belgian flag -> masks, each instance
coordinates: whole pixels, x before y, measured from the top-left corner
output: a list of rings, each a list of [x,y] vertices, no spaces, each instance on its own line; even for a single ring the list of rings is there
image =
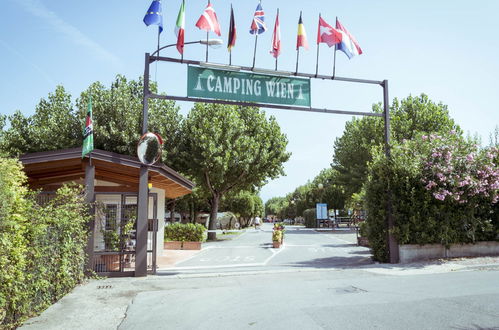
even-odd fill
[[[308,50],[309,48],[305,28],[302,19],[302,14],[300,11],[300,16],[298,24],[298,27],[297,40],[296,48],[298,51],[299,47],[303,47]]]

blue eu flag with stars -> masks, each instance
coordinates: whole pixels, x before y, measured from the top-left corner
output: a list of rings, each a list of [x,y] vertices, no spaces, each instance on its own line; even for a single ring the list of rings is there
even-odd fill
[[[160,34],[163,30],[163,20],[161,2],[160,0],[154,0],[151,4],[145,15],[143,20],[144,22],[147,26],[152,25],[158,25],[159,27],[159,32]]]

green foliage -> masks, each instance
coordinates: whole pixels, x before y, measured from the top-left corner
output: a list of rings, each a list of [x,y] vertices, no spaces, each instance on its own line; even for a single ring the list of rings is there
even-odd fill
[[[127,80],[123,75],[117,75],[115,80],[108,89],[99,82],[94,83],[76,99],[75,105],[71,100],[71,96],[62,86],[58,86],[54,93],[50,93],[46,99],[42,99],[37,106],[34,115],[26,117],[19,111],[8,117],[11,127],[5,131],[2,126],[4,117],[0,117],[0,127],[2,131],[0,135],[0,150],[11,156],[17,156],[26,153],[78,147],[82,145],[84,121],[87,110],[88,95],[92,95],[94,135],[94,148],[132,156],[136,156],[137,143],[141,135],[143,86],[142,79],[136,80]],[[176,165],[180,135],[180,127],[181,117],[172,101],[155,99],[149,101],[149,131],[159,133],[164,139],[163,161],[168,165],[172,166]],[[149,87],[155,93],[157,85],[153,84]]]
[[[86,225],[89,219],[88,212],[83,200],[81,186],[64,186],[57,191],[56,197],[44,206],[36,205],[33,196],[25,187],[26,178],[18,162],[10,159],[0,158],[0,251],[0,315],[5,314],[5,318],[0,321],[0,327],[5,328],[15,327],[26,318],[37,314],[58,300],[83,280],[85,258],[84,249],[86,245],[87,232]]]
[[[204,226],[200,224],[194,224],[190,223],[186,224],[178,223],[174,223],[165,227],[165,240],[172,241],[178,241],[187,242],[185,241],[194,242],[203,242],[203,237],[204,231],[206,230]]]
[[[354,119],[346,124],[345,131],[343,135],[334,142],[334,149],[333,166],[339,174],[335,183],[343,186],[347,197],[360,191],[367,178],[367,164],[373,159],[371,148],[383,145],[384,125],[381,118],[366,117],[359,119]],[[396,97],[390,107],[392,141],[401,142],[405,139],[410,140],[417,134],[421,132],[430,133],[440,133],[455,130],[459,133],[460,129],[450,117],[446,106],[441,103],[437,104],[430,100],[427,95],[423,94],[416,97],[410,96],[400,102]],[[372,107],[374,112],[382,113],[382,104],[376,104]]]
[[[241,191],[235,194],[229,192],[223,199],[221,208],[228,211],[234,212],[239,217],[243,219],[242,223],[243,227],[249,225],[249,220],[254,217],[263,215],[263,202],[260,197],[256,194],[248,191]]]
[[[185,162],[183,166],[191,177],[211,195],[210,200],[211,212],[209,229],[215,229],[216,223],[216,217],[221,197],[228,191],[254,190],[264,184],[266,180],[275,178],[283,173],[282,163],[289,159],[289,154],[285,150],[287,141],[274,118],[267,119],[264,113],[257,108],[197,103],[183,123],[182,130],[181,159]],[[214,233],[209,233],[209,239],[216,239]]]
[[[386,240],[387,234],[386,221],[387,189],[391,190],[393,213],[395,227],[393,233],[400,244],[427,244],[438,243],[446,245],[454,243],[471,243],[476,241],[494,239],[499,231],[496,221],[499,183],[499,170],[497,166],[497,149],[493,148],[480,151],[473,144],[454,133],[444,137],[433,135],[429,137],[420,135],[410,141],[394,146],[391,160],[387,160],[382,150],[378,149],[369,168],[369,178],[366,188],[366,203],[368,215],[367,226],[367,235],[376,260],[387,261]]]
[[[308,209],[303,212],[303,216],[305,220],[305,224],[306,228],[314,228],[317,226],[316,217],[316,210],[315,208],[311,209],[313,208],[309,209]]]

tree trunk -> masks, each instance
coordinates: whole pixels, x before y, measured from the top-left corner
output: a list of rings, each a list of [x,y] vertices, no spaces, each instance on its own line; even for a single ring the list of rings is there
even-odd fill
[[[212,195],[211,204],[210,219],[208,229],[211,230],[216,230],[218,208],[219,208],[220,195],[216,194]],[[214,232],[209,232],[208,235],[208,240],[216,240],[216,233]]]

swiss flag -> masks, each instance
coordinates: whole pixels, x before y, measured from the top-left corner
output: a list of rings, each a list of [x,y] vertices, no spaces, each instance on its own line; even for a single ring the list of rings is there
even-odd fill
[[[319,16],[318,32],[317,39],[317,44],[321,43],[325,43],[330,47],[334,46],[336,44],[340,43],[342,40],[342,34],[337,30],[331,26],[324,20]]]

